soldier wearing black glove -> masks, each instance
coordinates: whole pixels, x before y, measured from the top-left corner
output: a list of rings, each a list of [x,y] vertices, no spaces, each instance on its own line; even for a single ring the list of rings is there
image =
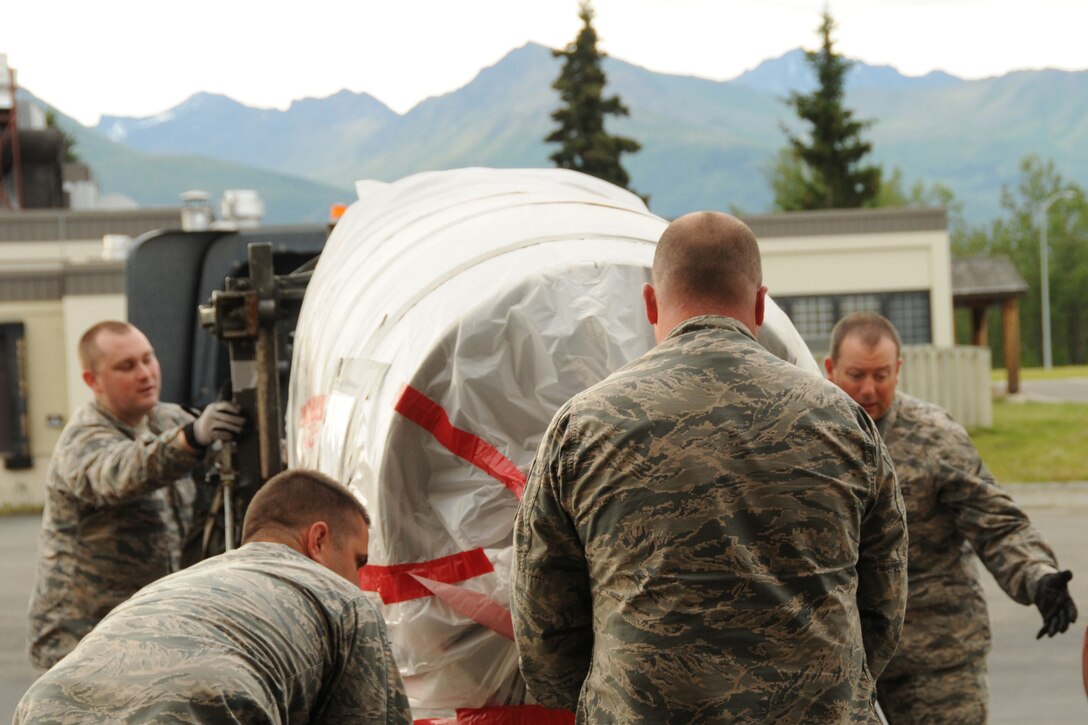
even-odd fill
[[[1064,633],[1077,618],[1077,610],[1068,590],[1068,583],[1073,576],[1071,571],[1065,570],[1041,578],[1035,594],[1035,603],[1043,617],[1044,623],[1037,635],[1037,640],[1045,634],[1049,637],[1053,637],[1056,633]]]

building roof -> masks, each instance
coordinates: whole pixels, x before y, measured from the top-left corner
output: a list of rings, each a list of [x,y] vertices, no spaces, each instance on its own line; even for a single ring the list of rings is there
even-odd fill
[[[0,303],[59,300],[66,296],[123,294],[124,288],[124,262],[120,260],[97,261],[75,264],[61,261],[47,268],[39,267],[21,270],[0,270]]]
[[[94,210],[32,209],[0,212],[0,242],[68,241],[101,239],[105,234],[124,234],[135,238],[146,232],[159,229],[177,229],[181,227],[181,208],[141,208],[128,210]]]
[[[939,231],[947,231],[947,214],[944,208],[879,208],[874,209],[819,210],[813,211],[778,212],[773,214],[753,215],[744,214],[740,217],[753,231],[758,239],[778,237],[831,236],[858,234]]]
[[[953,258],[951,268],[954,305],[962,305],[975,302],[995,302],[1023,295],[1028,291],[1028,285],[1008,257],[1003,255],[989,257]]]

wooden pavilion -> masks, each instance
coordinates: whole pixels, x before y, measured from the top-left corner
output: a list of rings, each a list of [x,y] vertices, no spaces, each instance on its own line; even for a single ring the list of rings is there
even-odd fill
[[[987,313],[991,306],[999,306],[1002,311],[1004,339],[1005,365],[1007,372],[1007,391],[1010,395],[1020,391],[1021,343],[1019,301],[1027,292],[1028,286],[1009,258],[1005,256],[952,259],[952,272],[953,307],[965,307],[971,311],[972,345],[988,346]]]

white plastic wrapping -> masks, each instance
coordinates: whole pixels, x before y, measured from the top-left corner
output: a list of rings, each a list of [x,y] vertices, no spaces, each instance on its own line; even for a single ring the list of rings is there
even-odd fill
[[[516,490],[442,444],[442,426],[412,420],[395,409],[407,385],[441,408],[454,428],[488,443],[525,475],[548,422],[563,402],[653,346],[652,332],[645,319],[641,293],[665,221],[649,212],[638,197],[607,183],[572,171],[466,169],[418,174],[390,184],[359,183],[360,199],[343,215],[326,246],[306,294],[296,334],[287,426],[291,465],[316,468],[357,488],[371,513],[370,562],[380,566],[425,562],[482,548],[493,571],[451,584],[507,608],[512,520],[517,505]],[[382,606],[416,718],[451,715],[454,709],[524,701],[513,642],[497,630],[457,613],[441,596],[423,596]],[[819,374],[819,369],[787,317],[770,301],[764,331],[769,349]]]

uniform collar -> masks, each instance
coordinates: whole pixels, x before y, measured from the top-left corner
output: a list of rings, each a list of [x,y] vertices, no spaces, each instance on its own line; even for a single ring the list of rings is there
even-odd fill
[[[667,335],[666,340],[689,333],[715,329],[719,329],[734,332],[739,332],[755,341],[755,337],[745,324],[734,318],[722,315],[702,315],[689,318],[680,323]]]
[[[154,409],[146,415],[141,423],[136,426],[129,425],[120,419],[101,404],[97,399],[93,399],[91,403],[95,410],[118,427],[134,435],[142,428],[149,430],[152,416]]]
[[[898,410],[901,400],[901,394],[897,391],[891,405],[885,415],[876,421],[879,433],[884,440],[888,435],[894,426],[898,414]]]

